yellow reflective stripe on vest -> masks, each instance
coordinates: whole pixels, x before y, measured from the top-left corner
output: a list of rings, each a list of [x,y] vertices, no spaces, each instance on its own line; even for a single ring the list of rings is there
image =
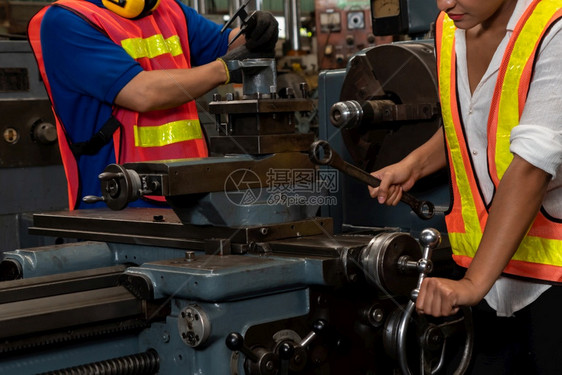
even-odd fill
[[[561,8],[561,4],[559,0],[554,1],[550,0],[542,0],[536,7],[523,27],[514,45],[513,51],[510,57],[506,71],[500,97],[500,101],[498,107],[498,127],[496,136],[495,161],[498,178],[500,181],[513,158],[513,155],[509,152],[511,131],[519,122],[519,88],[521,77],[525,67],[531,56],[537,43],[540,39],[543,31],[554,13]]]
[[[135,146],[140,147],[158,147],[185,141],[203,138],[199,120],[181,120],[158,126],[144,126],[140,127],[135,125],[134,128]]]
[[[448,232],[448,237],[454,254],[457,255],[467,256],[473,258],[479,245],[481,241],[482,234],[479,228],[479,232],[456,233],[452,232]]]
[[[175,35],[165,39],[160,33],[147,38],[135,38],[125,39],[121,41],[121,45],[132,58],[137,59],[145,57],[149,58],[153,58],[164,54],[169,53],[173,56],[181,55],[183,52],[180,41],[179,36]]]
[[[455,38],[454,39],[456,27],[453,22],[446,14],[443,21],[443,33],[441,38],[440,55],[439,80],[440,94],[442,106],[442,113],[447,140],[452,157],[450,161],[453,167],[458,188],[462,192],[468,192],[468,194],[461,194],[462,217],[464,222],[465,232],[461,234],[449,233],[449,236],[453,249],[458,250],[454,253],[461,255],[468,255],[472,256],[474,252],[469,253],[465,253],[466,250],[475,250],[480,242],[482,236],[478,214],[471,192],[470,184],[463,161],[459,137],[457,138],[452,109],[457,107],[457,102],[453,103],[451,82],[452,66]]]
[[[521,243],[518,249],[512,258],[514,260],[526,261],[557,266],[562,266],[562,257],[561,244],[559,240],[552,240],[534,236],[526,236]]]

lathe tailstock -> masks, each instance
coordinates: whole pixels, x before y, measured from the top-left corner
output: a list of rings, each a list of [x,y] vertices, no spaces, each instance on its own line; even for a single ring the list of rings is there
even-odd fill
[[[381,225],[368,220],[346,224],[347,217],[330,217],[319,214],[327,207],[340,207],[336,212],[347,211],[349,202],[363,202],[365,212],[375,208],[376,201],[363,199],[367,189],[356,194],[345,189],[338,171],[313,164],[307,153],[316,136],[295,132],[295,113],[312,110],[305,84],[299,97],[290,89],[277,88],[275,68],[270,61],[241,61],[245,81],[243,97],[215,97],[209,108],[216,117],[217,135],[210,139],[211,158],[161,161],[108,166],[100,176],[103,197],[85,197],[90,201],[103,200],[110,208],[36,214],[30,232],[36,234],[80,239],[75,243],[5,252],[0,271],[0,372],[4,374],[198,374],[203,375],[382,374],[462,373],[466,367],[472,345],[470,311],[448,319],[436,320],[417,316],[412,307],[420,282],[427,274],[451,276],[452,265],[445,232],[420,227],[438,226],[441,215],[426,223],[409,212],[396,214],[392,225]],[[345,75],[355,82],[368,66],[360,97],[341,98],[356,101],[370,121],[356,120],[358,111],[346,122],[344,138],[335,132],[346,144],[375,145],[377,150],[357,148],[353,155],[366,155],[369,167],[399,142],[400,131],[419,131],[420,138],[431,133],[437,122],[434,73],[428,68],[432,46],[415,44],[379,47],[351,61]],[[130,201],[163,196],[172,208],[126,208]],[[425,57],[397,67],[392,59],[382,59],[386,52],[390,56]],[[396,69],[405,77],[413,75],[422,84],[402,86],[413,79],[393,80]],[[357,92],[348,87],[341,95]]]

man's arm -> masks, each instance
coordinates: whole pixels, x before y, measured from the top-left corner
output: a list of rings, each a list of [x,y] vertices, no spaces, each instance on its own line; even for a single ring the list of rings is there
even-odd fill
[[[195,99],[215,88],[227,80],[227,75],[223,63],[216,61],[190,69],[156,70],[141,72],[130,81],[119,93],[114,100],[116,105],[139,112],[144,112],[161,109],[173,108]],[[231,50],[246,43],[245,36],[241,35],[228,49]],[[229,39],[230,41],[239,33],[239,28],[230,30]]]
[[[221,62],[215,61],[208,64],[190,69],[155,70],[141,72],[125,85],[116,97],[114,104],[138,112],[144,112],[161,109],[173,108],[197,98],[226,81],[227,77],[224,66]]]
[[[115,104],[139,112],[144,112],[161,109],[173,108],[195,99],[227,81],[228,76],[224,62],[214,61],[207,64],[190,69],[158,70],[141,72],[123,87],[115,99]],[[229,52],[247,43],[246,35],[242,35],[230,45]],[[233,39],[239,32],[239,27],[230,31],[229,40]],[[277,34],[272,38],[277,40]]]

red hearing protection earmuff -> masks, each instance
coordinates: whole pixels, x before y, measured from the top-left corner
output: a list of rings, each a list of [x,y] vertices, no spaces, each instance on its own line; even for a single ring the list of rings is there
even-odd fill
[[[108,9],[117,14],[125,18],[131,19],[143,17],[155,9],[159,4],[160,0],[102,0],[103,5]]]

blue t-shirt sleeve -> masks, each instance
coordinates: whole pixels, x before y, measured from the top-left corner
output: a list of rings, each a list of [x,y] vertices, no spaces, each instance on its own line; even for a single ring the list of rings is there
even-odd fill
[[[53,80],[71,90],[79,90],[79,94],[91,96],[103,102],[112,103],[119,91],[136,75],[142,71],[142,67],[126,53],[122,47],[116,44],[108,37],[75,14],[67,10],[53,5],[45,14],[41,27],[41,37],[44,59],[48,77],[53,77]]]
[[[228,39],[231,29],[228,29],[221,33],[222,26],[212,21],[205,18],[197,13],[194,9],[187,6],[179,1],[178,2],[184,11],[187,20],[188,32],[192,66],[200,66],[211,62],[224,55],[228,49]]]

